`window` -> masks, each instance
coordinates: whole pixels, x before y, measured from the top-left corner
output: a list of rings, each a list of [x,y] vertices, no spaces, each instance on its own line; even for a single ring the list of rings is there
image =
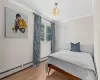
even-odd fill
[[[41,41],[51,41],[51,26],[50,26],[46,24],[42,24],[41,27],[41,33],[40,37]]]

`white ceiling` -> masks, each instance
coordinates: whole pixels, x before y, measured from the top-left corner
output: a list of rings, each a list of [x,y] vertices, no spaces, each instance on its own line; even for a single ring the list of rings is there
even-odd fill
[[[47,17],[51,18],[52,20],[61,21],[70,20],[76,18],[85,16],[92,15],[92,10],[93,6],[92,3],[93,5],[93,0],[14,0],[34,10],[37,12],[39,12],[41,14],[46,16]],[[60,11],[60,12],[59,16],[53,16],[53,10],[55,7],[54,3],[57,2],[58,3],[58,7]]]

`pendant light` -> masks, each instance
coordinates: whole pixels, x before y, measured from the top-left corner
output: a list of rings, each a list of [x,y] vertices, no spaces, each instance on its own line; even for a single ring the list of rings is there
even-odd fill
[[[59,14],[59,9],[57,7],[58,3],[55,3],[55,7],[53,11],[53,15],[56,16],[60,15]]]

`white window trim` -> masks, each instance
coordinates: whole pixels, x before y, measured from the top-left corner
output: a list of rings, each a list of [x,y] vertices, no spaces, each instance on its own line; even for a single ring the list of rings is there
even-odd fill
[[[46,38],[46,24],[44,24],[44,41],[46,42],[47,41]]]

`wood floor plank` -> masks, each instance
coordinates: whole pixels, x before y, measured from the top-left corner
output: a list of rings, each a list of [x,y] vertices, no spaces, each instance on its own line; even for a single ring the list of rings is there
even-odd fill
[[[40,67],[37,68],[31,67],[22,71],[12,75],[4,79],[1,80],[71,80],[69,79],[64,75],[56,71],[52,70],[51,71],[49,75],[48,77],[48,75],[45,71],[45,62],[42,62],[40,66]]]

